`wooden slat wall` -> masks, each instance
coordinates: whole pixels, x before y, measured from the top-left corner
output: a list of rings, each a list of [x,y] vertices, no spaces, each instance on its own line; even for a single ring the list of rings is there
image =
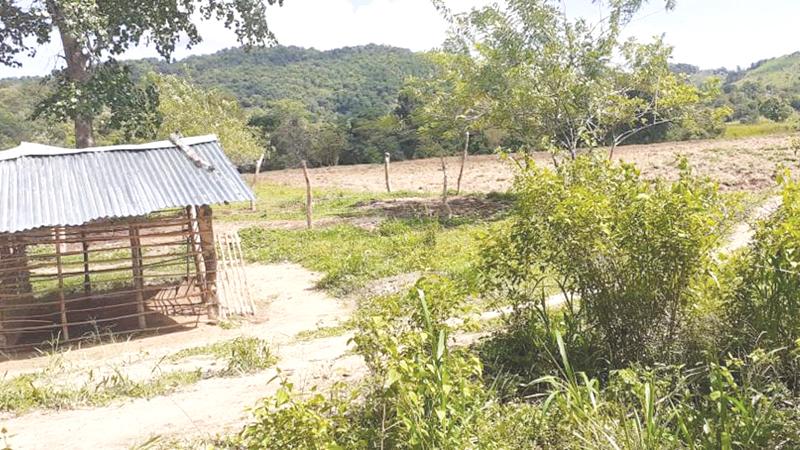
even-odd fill
[[[197,213],[196,208],[166,211],[148,216],[122,220],[101,220],[80,226],[43,229],[0,235],[0,350],[26,349],[52,342],[74,342],[80,339],[190,327],[207,320],[209,310],[214,311],[215,305],[207,305],[205,300],[214,300],[215,289],[208,281],[216,278],[215,263],[204,259],[214,257],[210,207]]]

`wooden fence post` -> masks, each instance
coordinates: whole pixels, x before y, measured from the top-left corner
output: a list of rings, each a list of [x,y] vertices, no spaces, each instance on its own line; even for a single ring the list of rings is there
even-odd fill
[[[64,245],[61,241],[63,236],[61,228],[57,228],[54,230],[55,240],[56,259],[58,283],[58,291],[60,314],[62,329],[62,333],[64,340],[70,340],[69,333],[64,290],[64,285],[62,261],[62,253],[64,250]]]
[[[302,160],[303,175],[304,175],[306,186],[306,220],[308,229],[312,229],[312,202],[313,200],[312,195],[311,184],[308,172],[307,164],[306,160]]]
[[[266,151],[263,151],[256,164],[254,175],[251,188],[255,193],[255,188],[258,181],[261,166],[266,155]],[[251,211],[256,212],[256,201],[251,199],[250,206]]]
[[[460,195],[461,185],[463,175],[466,161],[468,154],[470,142],[470,131],[465,132],[466,138],[465,144],[463,152],[461,156],[461,164],[458,178],[457,183],[456,195]]]
[[[138,227],[136,224],[131,224],[129,228],[129,232],[131,248],[132,269],[134,280],[134,284],[136,292],[136,301],[138,322],[140,329],[147,329],[145,313],[144,295],[143,260],[142,250]]]
[[[385,152],[384,156],[385,176],[385,181],[387,192],[390,193],[392,192],[391,188],[390,177],[390,156],[391,156],[389,152]]]
[[[217,258],[214,240],[212,208],[209,206],[205,205],[197,208],[197,218],[200,241],[203,257],[205,276],[205,287],[207,291],[207,311],[209,322],[216,323],[219,318],[219,301],[217,295]]]

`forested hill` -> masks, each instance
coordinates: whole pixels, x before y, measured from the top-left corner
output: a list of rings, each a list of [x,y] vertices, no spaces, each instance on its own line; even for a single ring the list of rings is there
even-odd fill
[[[718,103],[730,106],[733,111],[731,119],[744,122],[755,122],[763,118],[779,121],[784,121],[796,114],[792,111],[800,112],[800,51],[787,55],[758,61],[746,69],[729,70],[724,68],[704,70],[690,64],[674,64],[672,67],[674,71],[687,74],[694,83],[701,84],[713,76],[721,79],[723,93]]]
[[[367,116],[375,117],[389,112],[397,100],[398,91],[404,79],[411,75],[420,76],[430,73],[432,67],[424,55],[404,49],[386,46],[368,45],[326,51],[282,46],[248,51],[238,48],[224,50],[211,55],[189,57],[176,63],[167,63],[156,59],[136,61],[131,64],[140,72],[151,70],[188,77],[195,83],[206,88],[222,88],[235,94],[245,108],[264,107],[272,100],[289,99],[302,101],[313,114],[321,116],[337,114],[360,117]]]

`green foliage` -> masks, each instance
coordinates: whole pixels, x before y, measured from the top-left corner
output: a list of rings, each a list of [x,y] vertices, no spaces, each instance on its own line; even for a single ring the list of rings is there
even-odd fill
[[[280,100],[290,100],[298,102],[315,117],[328,121],[336,114],[348,117],[375,117],[390,113],[397,99],[397,94],[404,79],[409,76],[425,76],[431,72],[431,65],[422,54],[390,46],[368,45],[325,51],[283,46],[247,51],[243,49],[226,49],[211,55],[189,57],[177,63],[169,63],[152,60],[142,60],[134,63],[140,73],[153,71],[181,76],[206,89],[220,88],[232,92],[246,108],[268,108],[271,103]]]
[[[768,347],[789,346],[800,337],[800,251],[800,183],[787,177],[783,181],[783,203],[775,214],[760,224],[752,244],[741,257],[732,262],[735,268],[734,286],[727,299],[728,318],[734,330],[732,336],[746,346],[753,345],[757,342]]]
[[[292,383],[282,382],[281,386],[273,398],[265,401],[253,411],[253,419],[232,442],[234,448],[258,450],[268,448],[308,450],[336,450],[348,448],[366,448],[355,441],[346,446],[339,444],[353,440],[351,426],[347,421],[347,415],[350,403],[356,399],[343,397],[335,386],[328,398],[314,391],[302,400],[295,397]]]
[[[787,100],[773,96],[762,101],[759,106],[759,111],[761,115],[770,120],[778,122],[781,122],[787,119],[792,114],[793,109]]]
[[[508,234],[491,243],[484,255],[485,278],[491,288],[500,289],[518,304],[539,308],[546,320],[546,306],[538,289],[544,279],[552,277],[569,299],[565,313],[570,335],[589,334],[598,339],[605,358],[615,367],[629,361],[663,359],[673,350],[685,319],[685,312],[694,297],[692,286],[706,272],[709,252],[718,243],[723,219],[722,202],[714,183],[693,177],[684,162],[679,180],[674,183],[644,181],[632,166],[617,166],[585,156],[554,171],[531,165],[518,175],[514,187],[518,200]]]
[[[659,40],[647,45],[621,41],[620,34],[622,27],[641,3],[611,2],[609,16],[597,26],[582,20],[570,20],[554,1],[519,1],[476,9],[460,19],[452,34],[455,48],[475,55],[476,68],[466,80],[469,91],[483,95],[487,106],[487,122],[512,134],[526,150],[549,150],[575,157],[579,148],[609,143],[613,148],[644,129],[683,118],[700,100],[700,92],[685,79],[670,71],[668,61],[672,50]],[[620,65],[611,61],[618,55],[622,56]]]
[[[237,100],[219,91],[205,91],[182,79],[172,76],[163,76],[151,75],[150,78],[158,90],[159,99],[158,110],[163,119],[156,134],[158,138],[167,139],[172,133],[179,132],[185,136],[192,136],[212,133],[217,135],[227,155],[235,165],[253,164],[265,150],[260,140],[256,129],[248,125],[248,115],[239,105]]]

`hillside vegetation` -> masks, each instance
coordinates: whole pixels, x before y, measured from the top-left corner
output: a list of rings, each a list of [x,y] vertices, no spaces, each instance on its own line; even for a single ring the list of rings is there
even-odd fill
[[[227,49],[211,55],[193,56],[174,64],[152,59],[135,62],[137,69],[142,72],[153,71],[184,76],[205,89],[221,88],[235,94],[245,108],[265,108],[273,101],[286,99],[300,101],[314,114],[325,116],[336,114],[347,116],[372,116],[388,113],[395,105],[399,89],[406,77],[429,75],[433,66],[420,54],[404,49],[388,46],[368,45],[325,51],[295,47],[278,47],[248,51],[239,48]]]

